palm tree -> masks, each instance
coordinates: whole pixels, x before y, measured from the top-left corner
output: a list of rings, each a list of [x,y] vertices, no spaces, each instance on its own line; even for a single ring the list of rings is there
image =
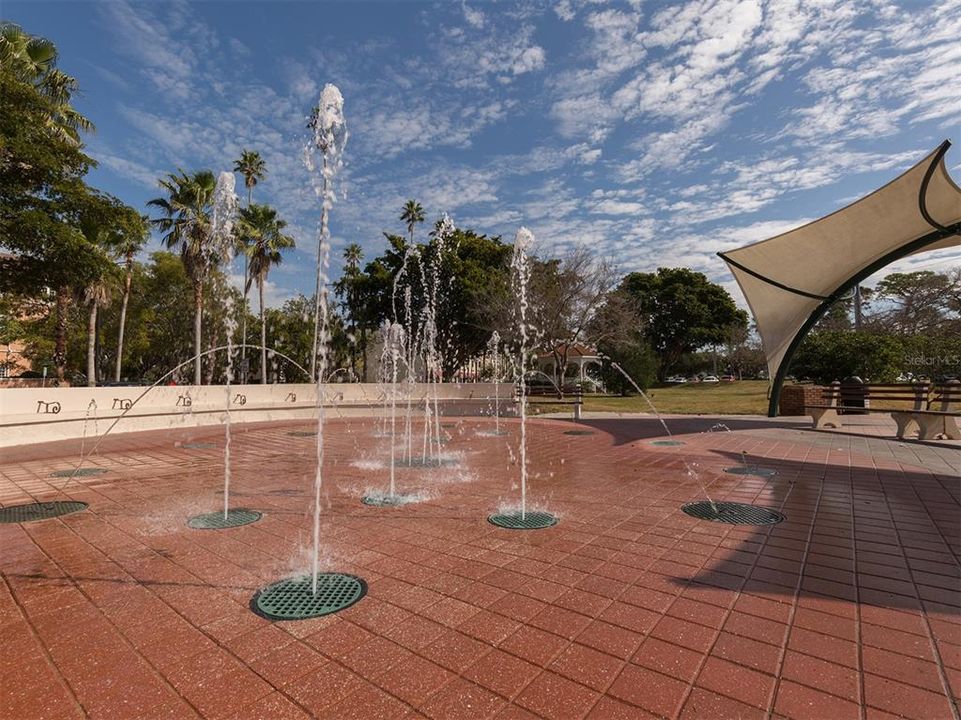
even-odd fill
[[[118,383],[121,379],[126,317],[131,290],[134,256],[144,245],[148,236],[147,224],[149,219],[145,216],[134,214],[127,219],[131,221],[124,230],[122,237],[116,248],[117,253],[123,257],[125,267],[124,290],[119,320],[118,339],[114,379]]]
[[[34,86],[51,104],[50,113],[46,120],[46,125],[57,136],[80,144],[79,131],[93,131],[93,124],[70,105],[71,96],[78,88],[77,80],[56,68],[57,52],[55,45],[48,39],[27,34],[16,24],[3,21],[0,25],[0,66],[7,68],[20,80]]]
[[[87,363],[87,386],[94,388],[97,384],[96,360],[97,326],[98,309],[109,306],[112,294],[110,278],[106,276],[85,287],[83,294],[83,302],[89,305],[88,328]]]
[[[241,223],[240,232],[243,237],[250,263],[250,273],[245,285],[245,293],[253,282],[257,284],[259,296],[259,311],[261,327],[261,384],[267,384],[266,341],[266,329],[264,299],[264,289],[269,270],[282,261],[281,251],[295,247],[295,240],[282,232],[287,223],[277,217],[277,211],[267,205],[259,204],[252,204],[241,210]]]
[[[351,363],[351,373],[356,375],[356,359],[358,344],[356,336],[357,318],[360,313],[358,306],[358,284],[361,277],[360,264],[363,259],[363,253],[361,247],[356,243],[351,243],[345,249],[343,254],[344,262],[344,273],[338,284],[338,290],[345,300],[345,308],[350,320],[350,334],[352,338],[350,345]],[[365,344],[362,340],[359,346],[363,348]],[[363,335],[363,324],[361,331]]]
[[[244,183],[247,190],[247,208],[252,204],[252,188],[266,176],[266,163],[257,152],[243,149],[239,160],[234,162],[234,172],[241,173],[244,177]],[[242,235],[238,235],[239,245],[238,250],[244,253],[244,281],[242,327],[241,364],[244,382],[246,382],[246,352],[247,296],[250,283],[248,278],[249,272],[247,249],[242,243]]]
[[[164,234],[163,240],[169,249],[179,246],[182,261],[193,286],[194,300],[194,384],[201,385],[203,288],[210,269],[219,259],[213,240],[210,224],[211,202],[216,183],[213,173],[206,170],[187,175],[182,169],[178,174],[168,173],[168,177],[159,181],[160,186],[168,195],[148,201],[148,205],[159,209],[164,215],[149,221]]]
[[[400,216],[400,220],[406,223],[408,229],[410,245],[413,246],[414,230],[416,224],[421,223],[425,220],[425,215],[422,206],[412,198],[406,202]]]

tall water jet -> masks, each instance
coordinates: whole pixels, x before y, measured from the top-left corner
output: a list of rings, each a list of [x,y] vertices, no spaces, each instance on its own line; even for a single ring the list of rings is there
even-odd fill
[[[422,275],[424,279],[424,303],[421,326],[422,332],[422,341],[427,389],[424,400],[425,406],[425,420],[423,454],[423,462],[425,466],[429,464],[441,464],[440,452],[441,448],[438,383],[443,371],[438,348],[438,336],[437,317],[441,299],[444,257],[447,250],[447,242],[456,229],[450,217],[445,212],[434,233],[433,247],[428,268],[422,268]]]
[[[502,377],[501,358],[501,341],[500,334],[495,329],[492,333],[487,345],[487,352],[492,362],[491,372],[495,391],[494,406],[495,429],[492,434],[495,436],[499,436],[503,434],[500,429],[499,420],[499,413],[500,399],[499,394]]]
[[[317,107],[313,111],[308,122],[312,134],[304,148],[304,163],[312,178],[316,178],[317,169],[316,154],[320,154],[321,187],[315,186],[315,190],[321,199],[322,207],[318,241],[314,325],[311,361],[311,377],[314,382],[318,377],[316,370],[321,344],[322,324],[327,321],[326,294],[326,268],[329,263],[329,213],[334,201],[333,179],[342,164],[342,158],[348,135],[343,109],[343,98],[338,88],[332,84],[326,84],[321,93]]]
[[[405,504],[411,501],[412,496],[397,493],[396,486],[397,444],[395,440],[396,432],[397,394],[401,365],[406,363],[406,350],[405,345],[407,338],[404,328],[398,323],[392,323],[385,321],[382,330],[384,341],[381,357],[380,377],[385,385],[390,382],[390,391],[385,397],[389,397],[389,412],[384,412],[389,421],[390,454],[389,465],[389,486],[387,492],[369,491],[361,498],[364,504],[378,506],[393,506]]]
[[[511,283],[514,294],[517,299],[516,314],[520,341],[518,362],[520,421],[519,459],[521,487],[521,504],[519,510],[509,510],[491,515],[488,519],[492,524],[511,529],[539,529],[556,524],[557,519],[549,513],[538,511],[527,513],[527,482],[528,478],[527,457],[527,423],[526,372],[529,350],[528,345],[529,339],[528,311],[529,307],[528,292],[531,274],[529,252],[534,240],[533,234],[525,227],[521,227],[516,234],[511,262]]]
[[[334,201],[333,178],[342,163],[343,152],[348,136],[343,109],[343,98],[337,86],[328,83],[322,90],[317,107],[313,112],[308,125],[312,133],[304,149],[304,164],[314,181],[315,191],[321,201],[321,213],[318,245],[313,346],[311,360],[311,376],[316,385],[316,408],[318,424],[316,444],[311,592],[317,596],[320,534],[320,502],[322,483],[324,408],[323,401],[329,339],[329,310],[327,292],[327,272],[330,250],[329,213]],[[317,177],[318,168],[316,157],[320,153],[319,183]]]
[[[528,252],[533,242],[533,235],[526,227],[521,227],[516,234],[511,264],[512,272],[512,283],[518,298],[518,314],[520,337],[519,366],[520,414],[521,428],[519,448],[521,483],[521,520],[526,519],[527,454],[526,430],[527,410],[526,387],[527,346],[528,340],[527,314],[528,308],[527,290],[531,272]]]
[[[235,189],[235,176],[229,172],[221,172],[218,176],[213,196],[210,228],[214,250],[225,264],[229,264],[232,259],[235,245],[233,231],[238,205]],[[224,497],[223,520],[227,522],[229,513],[229,496],[231,476],[230,454],[231,450],[231,383],[233,379],[233,335],[236,324],[232,295],[227,293],[227,310],[225,320],[227,355],[225,367],[225,433],[224,456]]]

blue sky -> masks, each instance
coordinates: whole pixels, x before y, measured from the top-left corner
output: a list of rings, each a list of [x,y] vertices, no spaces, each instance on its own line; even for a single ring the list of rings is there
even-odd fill
[[[385,248],[381,231],[403,232],[398,216],[406,198],[423,203],[430,223],[446,210],[459,225],[510,240],[520,224],[532,228],[542,252],[559,253],[583,243],[628,271],[683,265],[701,270],[739,295],[716,252],[770,236],[832,211],[884,183],[922,158],[946,137],[961,143],[961,0],[890,2],[883,0],[694,0],[687,2],[341,2],[7,2],[2,15],[57,43],[63,69],[78,78],[83,92],[76,105],[98,126],[87,145],[100,164],[90,182],[139,208],[158,194],[156,178],[175,168],[229,170],[242,147],[259,151],[267,161],[269,177],[255,189],[254,200],[274,204],[288,221],[300,247],[270,276],[269,302],[312,291],[319,208],[301,159],[305,117],[327,81],[341,88],[350,135],[332,217],[335,277],[344,244],[358,241],[369,259]],[[959,252],[921,255],[898,266],[943,269],[961,264]],[[956,179],[961,175],[961,147],[950,150],[947,165]]]

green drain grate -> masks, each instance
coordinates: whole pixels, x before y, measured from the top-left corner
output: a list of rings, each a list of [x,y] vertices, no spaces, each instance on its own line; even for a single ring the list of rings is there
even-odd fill
[[[317,435],[317,431],[291,431],[287,433],[288,436],[299,437],[312,437]]]
[[[23,523],[54,518],[73,513],[80,512],[88,507],[87,503],[76,501],[58,501],[45,503],[33,503],[0,508],[0,523]]]
[[[252,610],[269,619],[282,620],[292,620],[312,618],[331,614],[347,608],[359,601],[367,593],[367,585],[362,579],[352,575],[337,573],[322,573],[318,575],[317,594],[312,593],[312,576],[305,576],[281,581],[268,586],[256,593],[252,601]]]
[[[90,467],[83,467],[85,468],[61,470],[50,473],[49,477],[56,477],[60,478],[67,477],[85,477],[103,474],[108,472],[108,470],[104,468]]]
[[[562,434],[573,436],[586,436],[595,434],[595,432],[590,430],[570,430],[565,432]]]
[[[722,502],[698,501],[682,506],[682,510],[690,516],[700,519],[739,525],[770,525],[782,522],[786,517],[780,513],[767,508],[746,504],[730,502]]]
[[[773,477],[778,472],[773,469],[750,466],[734,466],[736,467],[726,468],[725,472],[729,474],[754,476],[763,477]]]
[[[216,443],[210,442],[189,442],[187,443],[183,443],[181,447],[187,449],[210,449],[215,448],[220,446]]]
[[[241,508],[234,508],[229,510],[225,516],[223,511],[218,511],[197,515],[190,518],[187,523],[188,527],[195,529],[226,529],[241,526],[255,522],[262,518],[262,512]]]
[[[493,514],[487,518],[490,523],[503,528],[520,530],[541,529],[556,525],[558,521],[556,517],[547,512],[535,511],[526,512],[523,516],[519,510]]]
[[[657,441],[653,441],[649,444],[656,446],[680,446],[686,444],[682,441],[672,440],[661,440]]]

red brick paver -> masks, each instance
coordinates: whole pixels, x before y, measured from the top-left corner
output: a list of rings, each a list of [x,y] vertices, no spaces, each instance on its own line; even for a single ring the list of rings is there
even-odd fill
[[[68,442],[9,449],[0,462],[0,505],[68,498],[90,503],[88,511],[53,520],[0,528],[0,718],[511,718],[957,718],[961,676],[961,454],[957,443],[894,442],[883,420],[857,419],[839,432],[811,432],[794,420],[726,419],[733,432],[706,432],[718,418],[668,418],[683,447],[653,447],[660,426],[649,418],[593,419],[594,436],[564,436],[568,422],[539,419],[530,422],[531,505],[557,513],[559,525],[537,532],[506,531],[486,523],[487,514],[516,500],[515,421],[508,438],[477,437],[486,420],[458,419],[445,448],[461,461],[453,468],[396,471],[401,491],[423,490],[424,502],[382,510],[358,503],[363,491],[387,486],[387,439],[374,437],[375,420],[333,418],[327,426],[322,527],[324,568],[358,574],[369,584],[367,597],[339,615],[300,622],[269,622],[249,610],[256,589],[308,567],[314,439],[287,435],[304,422],[236,426],[232,444],[232,505],[264,511],[259,523],[224,531],[190,531],[186,518],[222,506],[223,450],[182,448],[186,440],[223,441],[217,428],[110,436],[88,462],[110,472],[65,483],[48,473],[75,465],[80,443]],[[707,493],[714,499],[753,503],[781,510],[786,522],[770,527],[731,526],[694,520],[679,509]],[[750,462],[778,470],[772,479],[724,474],[744,453]]]

